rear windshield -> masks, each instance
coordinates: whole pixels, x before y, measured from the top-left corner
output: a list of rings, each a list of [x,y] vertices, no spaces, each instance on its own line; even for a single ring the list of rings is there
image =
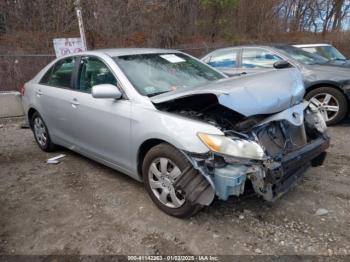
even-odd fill
[[[154,96],[163,93],[180,89],[188,89],[204,85],[210,82],[224,78],[224,76],[205,64],[182,53],[158,53],[156,54],[149,54],[131,55],[115,57],[113,58],[140,94],[147,96]]]

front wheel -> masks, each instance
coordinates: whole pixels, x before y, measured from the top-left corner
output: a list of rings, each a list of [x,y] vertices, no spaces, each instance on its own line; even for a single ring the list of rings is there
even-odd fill
[[[142,171],[144,183],[147,191],[153,201],[161,210],[170,215],[181,218],[188,217],[196,213],[201,207],[199,204],[194,204],[186,200],[186,196],[174,188],[174,183],[180,176],[184,169],[191,165],[184,155],[175,148],[166,143],[162,143],[154,147],[147,153],[143,162]]]
[[[306,94],[305,99],[312,102],[317,106],[326,122],[327,125],[333,125],[338,123],[342,121],[346,116],[348,112],[348,102],[344,94],[340,91],[335,88],[331,87],[321,87],[313,90]]]

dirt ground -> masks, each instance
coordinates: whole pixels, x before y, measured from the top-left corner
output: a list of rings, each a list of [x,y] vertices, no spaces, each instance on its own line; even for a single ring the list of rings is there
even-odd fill
[[[142,184],[131,179],[126,176],[63,148],[55,153],[44,153],[36,146],[31,130],[20,128],[21,119],[0,120],[0,167],[0,254],[150,254],[205,254],[209,255],[238,254],[321,254],[325,255],[350,254],[350,138],[349,134],[350,120],[339,126],[330,128],[332,144],[324,166],[308,170],[303,182],[273,204],[268,204],[255,196],[247,196],[240,198],[233,198],[226,202],[216,200],[211,206],[205,208],[192,219],[182,220],[170,217],[158,210],[149,198]],[[67,154],[59,165],[47,165],[45,160],[59,153]],[[323,215],[316,215],[316,210],[325,209],[329,212]]]

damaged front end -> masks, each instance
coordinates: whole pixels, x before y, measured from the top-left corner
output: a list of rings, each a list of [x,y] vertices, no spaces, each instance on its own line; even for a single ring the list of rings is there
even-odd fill
[[[190,201],[199,203],[203,205],[209,205],[216,194],[221,200],[227,200],[229,196],[238,196],[244,193],[246,182],[250,181],[255,192],[268,201],[274,201],[286,192],[300,180],[308,167],[322,165],[326,155],[325,151],[329,146],[329,139],[323,117],[314,105],[305,101],[276,114],[263,117],[248,117],[241,121],[235,121],[234,129],[221,128],[225,136],[198,133],[198,136],[211,151],[205,155],[200,155],[189,152],[184,152],[195,168],[184,171],[181,177],[175,184],[176,188],[185,192],[187,197]],[[204,176],[195,176],[198,171]]]
[[[255,74],[245,77],[229,79],[191,90],[171,92],[154,97],[152,101],[159,110],[179,115],[188,119],[205,122],[215,126],[221,131],[222,135],[217,135],[198,133],[198,138],[209,148],[209,153],[203,155],[190,152],[184,152],[194,169],[185,170],[179,180],[175,182],[175,187],[186,194],[186,200],[208,206],[216,195],[224,201],[230,196],[238,196],[244,193],[246,182],[250,181],[255,192],[268,201],[274,201],[299,181],[307,167],[322,165],[326,155],[325,151],[329,146],[329,139],[323,118],[316,106],[303,100],[305,90],[300,73],[295,69],[285,69],[262,74]],[[197,177],[198,172],[203,175]]]

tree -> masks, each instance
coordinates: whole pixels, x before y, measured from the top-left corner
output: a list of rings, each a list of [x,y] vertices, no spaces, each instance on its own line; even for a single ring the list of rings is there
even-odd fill
[[[209,21],[210,33],[211,41],[215,43],[216,37],[218,34],[222,29],[223,28],[229,24],[231,18],[233,21],[233,17],[227,16],[227,14],[235,8],[239,2],[239,0],[200,0],[200,4],[202,8],[208,12],[210,17]]]

